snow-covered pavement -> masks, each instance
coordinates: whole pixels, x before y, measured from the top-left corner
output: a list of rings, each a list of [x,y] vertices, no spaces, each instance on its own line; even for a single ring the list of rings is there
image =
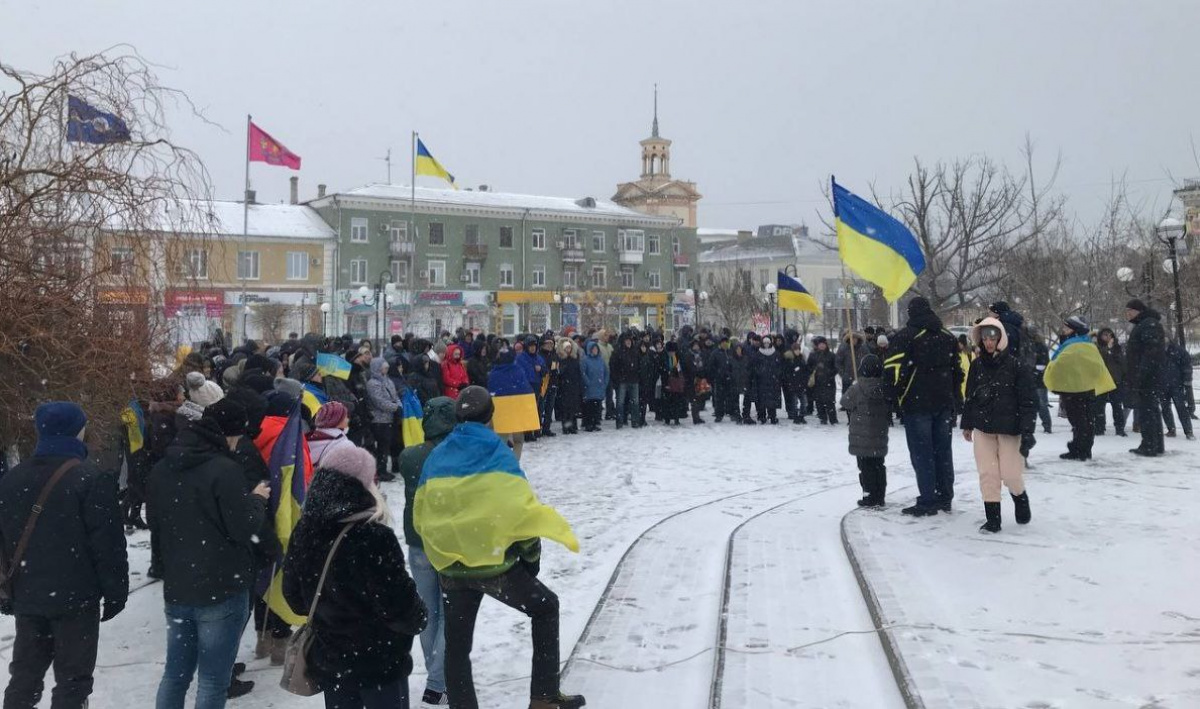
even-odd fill
[[[903,706],[840,539],[842,519],[858,497],[856,468],[846,449],[846,428],[714,425],[612,432],[558,437],[527,446],[523,464],[543,500],[563,511],[582,542],[580,555],[549,543],[545,548],[542,577],[561,598],[563,660],[575,653],[563,690],[584,692],[598,709],[712,707],[714,667],[723,669],[715,698],[721,707],[858,707],[884,709]],[[1066,434],[1041,437],[1028,480],[1035,519],[1027,528],[1014,525],[1006,503],[1004,532],[990,539],[977,534],[982,512],[969,446],[956,438],[955,455],[959,473],[955,514],[916,521],[901,517],[898,509],[912,498],[912,478],[902,431],[892,429],[888,509],[846,516],[847,533],[882,601],[898,645],[926,707],[1152,707],[1182,709],[1200,706],[1200,524],[1196,523],[1200,486],[1195,443],[1169,440],[1167,458],[1145,462],[1126,453],[1132,439],[1100,438],[1094,465],[1061,463]],[[159,584],[135,592],[125,613],[103,627],[94,709],[152,706],[166,644]],[[488,600],[480,613],[473,656],[481,707],[526,707],[530,657],[528,621],[509,609]],[[230,703],[232,709],[323,706],[320,698],[300,699],[278,690],[279,670],[254,660],[246,677],[260,683],[251,695]],[[6,682],[12,620],[0,618],[0,684]],[[131,538],[134,571],[146,571],[145,539],[141,533]],[[422,660],[416,648],[412,693],[424,688]],[[396,512],[403,503],[402,489],[396,484],[385,486]],[[725,602],[724,649],[718,649],[721,603]],[[243,640],[242,660],[251,657],[252,636]]]

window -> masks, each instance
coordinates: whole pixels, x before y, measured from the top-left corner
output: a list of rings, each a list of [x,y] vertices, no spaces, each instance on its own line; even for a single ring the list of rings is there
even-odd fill
[[[464,265],[464,270],[462,282],[470,286],[476,286],[480,285],[480,264],[477,262],[469,262]]]
[[[435,222],[431,222],[429,225],[429,246],[445,246],[444,224]]]
[[[564,249],[579,249],[580,247],[578,231],[574,229],[564,229],[563,233]]]
[[[499,269],[499,283],[500,287],[513,287],[513,266],[510,264],[502,264]]]
[[[591,284],[592,288],[606,288],[606,266],[593,266],[591,273]]]
[[[660,237],[656,234],[651,234],[647,236],[647,245],[648,253],[652,255],[658,255],[661,253],[660,248]]]
[[[563,275],[563,286],[569,288],[573,288],[577,287],[578,279],[578,270],[573,267],[564,268]]]
[[[502,313],[502,334],[505,336],[511,336],[516,334],[518,325],[518,304],[514,303],[508,303],[503,306]]]
[[[287,265],[286,278],[289,280],[309,280],[309,254],[306,252],[287,252]]]
[[[111,273],[118,276],[131,275],[133,264],[133,252],[131,248],[122,247],[112,248],[110,253]]]
[[[546,271],[545,266],[534,266],[532,270],[532,286],[535,288],[544,288],[546,285]]]
[[[682,291],[687,289],[687,272],[682,270],[676,270],[676,290]]]
[[[618,242],[623,252],[635,252],[640,253],[644,251],[644,232],[641,230],[620,230],[618,233]]]
[[[258,251],[239,251],[237,265],[237,279],[258,280],[260,277],[260,255]]]
[[[206,249],[190,249],[188,252],[188,274],[192,277],[199,279],[208,279],[208,254]]]
[[[651,270],[648,275],[649,287],[653,290],[661,290],[661,272],[658,270]]]
[[[428,269],[428,284],[431,286],[445,286],[446,266],[444,260],[430,260],[427,265]]]
[[[367,259],[354,259],[350,261],[351,278],[350,279],[352,284],[365,284],[368,279],[368,263]]]
[[[351,218],[351,242],[360,243],[364,243],[368,242],[368,228],[369,224],[367,218],[356,218]]]
[[[514,248],[514,236],[513,227],[509,226],[500,226],[499,243],[499,248],[504,249],[510,249]]]
[[[678,236],[672,236],[672,255],[676,256],[680,255],[681,251],[680,241]]]
[[[476,246],[480,244],[479,238],[479,225],[473,224],[468,224],[465,228],[465,239],[464,244],[469,245]]]
[[[603,252],[605,249],[605,233],[602,231],[592,231],[592,248],[593,252]]]
[[[396,243],[408,242],[408,226],[407,222],[399,221],[392,221],[389,225],[389,237],[391,242]]]
[[[546,250],[546,233],[544,229],[534,229],[531,231],[532,245],[532,250]]]
[[[625,289],[632,289],[634,286],[634,270],[626,268],[621,270],[621,286]]]
[[[404,286],[408,285],[409,279],[409,264],[407,260],[393,260],[391,263],[391,272],[392,282],[399,286]]]

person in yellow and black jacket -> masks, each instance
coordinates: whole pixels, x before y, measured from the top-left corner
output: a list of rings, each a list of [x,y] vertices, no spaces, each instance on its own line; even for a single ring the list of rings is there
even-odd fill
[[[955,414],[961,410],[963,374],[956,337],[946,330],[926,298],[918,296],[908,303],[909,322],[891,338],[884,363],[884,379],[901,414],[911,459],[917,478],[919,494],[915,504],[903,510],[904,514],[919,516],[935,515],[939,511],[950,512],[953,496],[954,471],[951,444]]]

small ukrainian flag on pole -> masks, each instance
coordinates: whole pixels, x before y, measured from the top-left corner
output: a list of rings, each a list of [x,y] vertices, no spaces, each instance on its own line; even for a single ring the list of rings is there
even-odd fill
[[[811,294],[804,287],[799,280],[792,278],[781,270],[777,274],[777,294],[779,307],[783,308],[820,314],[821,310],[818,304]]]
[[[415,160],[414,169],[415,174],[438,177],[447,181],[456,189],[458,189],[453,175],[446,170],[431,154],[421,139],[417,138],[416,156]]]

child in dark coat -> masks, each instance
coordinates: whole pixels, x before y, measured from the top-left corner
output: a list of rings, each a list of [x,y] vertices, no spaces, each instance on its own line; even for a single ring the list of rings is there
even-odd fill
[[[883,370],[881,360],[876,355],[866,355],[860,363],[858,379],[848,387],[841,399],[841,407],[846,410],[849,418],[849,452],[856,457],[860,473],[859,478],[864,494],[857,504],[864,507],[883,507],[886,488],[886,469],[884,460],[887,453],[890,421],[889,404],[882,378]]]

